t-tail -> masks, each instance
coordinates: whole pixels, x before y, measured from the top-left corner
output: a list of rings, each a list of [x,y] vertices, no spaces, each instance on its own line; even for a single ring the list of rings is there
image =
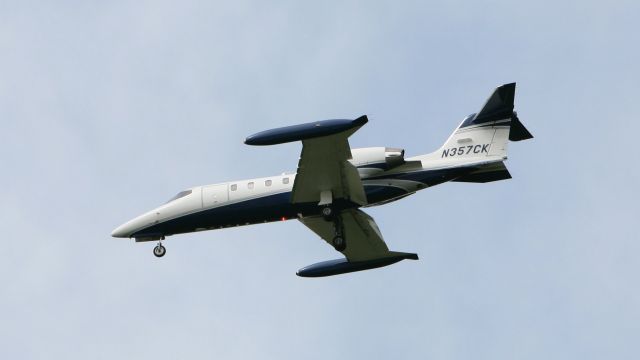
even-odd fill
[[[503,162],[507,157],[507,145],[509,141],[519,141],[534,138],[520,121],[514,109],[515,83],[509,83],[496,88],[478,113],[474,113],[466,117],[441,147],[432,153],[417,158],[421,159],[425,168],[449,168],[470,169],[470,171],[459,171],[461,175],[452,180],[464,182],[486,182],[507,179],[511,177]]]

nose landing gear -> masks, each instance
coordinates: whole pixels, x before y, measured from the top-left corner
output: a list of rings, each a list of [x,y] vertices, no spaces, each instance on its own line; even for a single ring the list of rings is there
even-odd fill
[[[162,244],[160,241],[157,246],[153,249],[153,253],[156,257],[160,258],[164,256],[166,253],[166,249]]]

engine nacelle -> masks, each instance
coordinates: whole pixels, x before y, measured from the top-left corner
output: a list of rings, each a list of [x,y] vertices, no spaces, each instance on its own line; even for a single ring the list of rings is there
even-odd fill
[[[377,169],[385,171],[405,163],[404,156],[404,149],[381,147],[371,147],[368,148],[351,149],[352,157],[351,163],[358,168]]]

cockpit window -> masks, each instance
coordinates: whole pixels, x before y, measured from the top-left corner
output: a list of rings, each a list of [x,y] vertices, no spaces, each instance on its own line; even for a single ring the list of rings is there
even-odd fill
[[[186,190],[182,191],[177,194],[169,200],[166,202],[168,203],[180,198],[184,197],[192,193],[192,190]]]

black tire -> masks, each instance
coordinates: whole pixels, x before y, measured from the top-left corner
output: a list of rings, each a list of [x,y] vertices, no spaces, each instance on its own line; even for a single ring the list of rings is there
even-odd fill
[[[338,235],[333,238],[332,243],[334,247],[337,251],[344,251],[346,248],[346,241],[344,237]]]
[[[153,254],[157,257],[159,258],[163,257],[166,253],[166,249],[165,247],[161,245],[157,245],[153,250]]]
[[[328,207],[324,207],[321,209],[321,213],[325,220],[330,221],[333,219],[333,210],[331,207],[327,206]]]

